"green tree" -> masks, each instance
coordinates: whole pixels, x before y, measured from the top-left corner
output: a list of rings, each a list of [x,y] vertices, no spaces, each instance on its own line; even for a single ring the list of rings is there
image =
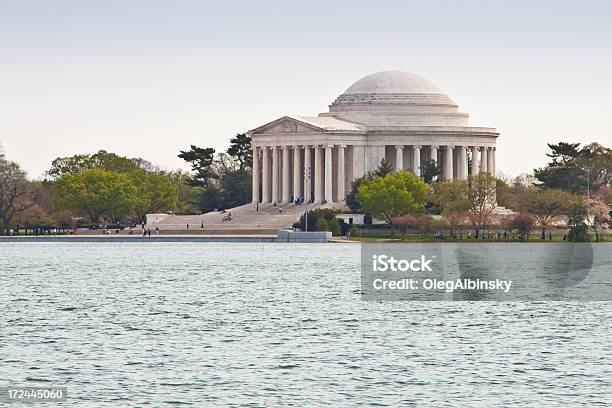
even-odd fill
[[[315,227],[316,231],[328,231],[330,230],[329,227],[327,220],[324,218],[318,218],[316,222],[316,226]]]
[[[308,224],[307,229],[305,224],[306,218],[304,214],[302,214],[298,222],[293,225],[295,228],[299,228],[303,231],[315,231],[318,219],[322,219],[326,220],[326,225],[332,224],[334,219],[335,221],[337,212],[332,209],[315,209],[313,210],[308,210]]]
[[[421,174],[426,184],[431,184],[434,178],[440,175],[441,171],[441,167],[439,163],[435,160],[428,160],[423,162],[421,166]]]
[[[393,172],[393,166],[390,161],[389,161],[384,158],[380,160],[380,162],[376,169],[372,172],[371,177],[383,177]]]
[[[432,208],[441,214],[445,215],[457,212],[464,212],[468,210],[470,206],[468,200],[468,185],[465,180],[453,179],[454,180],[437,181],[432,184],[432,189],[431,200]]]
[[[520,209],[534,215],[541,229],[541,239],[545,239],[546,235],[546,229],[552,226],[553,222],[560,217],[567,214],[571,207],[571,202],[575,199],[572,195],[560,189],[549,189],[537,187],[532,187],[519,194]]]
[[[219,177],[219,187],[222,193],[221,196],[221,207],[226,208],[231,208],[246,204],[251,201],[252,193],[252,183],[251,172],[245,169],[227,170]]]
[[[128,173],[139,169],[150,171],[154,170],[154,166],[149,162],[141,158],[127,158],[104,150],[100,150],[93,155],[85,154],[79,154],[67,157],[59,157],[53,160],[51,168],[47,172],[47,176],[52,180],[57,180],[65,175],[79,173],[92,168],[99,168],[107,171],[121,173]]]
[[[422,212],[424,208],[424,204],[427,197],[428,188],[421,178],[408,171],[401,171],[396,173],[387,175],[383,177],[377,177],[372,180],[365,180],[358,190],[357,199],[360,203],[363,210],[377,218],[385,220],[387,223],[391,223],[391,219],[398,216],[406,214],[418,214]]]
[[[87,216],[92,223],[97,223],[104,216],[116,221],[129,214],[134,208],[136,201],[136,189],[127,175],[108,171],[97,168],[91,168],[80,173],[68,174],[60,178],[53,186],[54,196],[58,207],[73,210],[78,214]]]
[[[363,176],[359,177],[355,179],[351,182],[351,188],[345,200],[345,202],[352,211],[359,212],[361,211],[361,206],[356,197],[359,188],[365,180],[372,180],[376,177],[383,177],[393,172],[393,168],[390,162],[384,159],[382,159],[377,168],[373,171],[369,171]]]
[[[367,176],[363,176],[353,180],[351,183],[351,188],[345,200],[345,202],[350,209],[355,212],[361,212],[361,204],[357,201],[356,196],[359,188],[367,178]]]
[[[591,191],[594,191],[602,187],[606,187],[612,185],[612,149],[603,146],[597,143],[591,143],[582,148],[580,156],[577,161],[577,165],[588,174],[590,187]]]
[[[518,206],[518,200],[516,195],[511,186],[505,181],[500,179],[496,179],[496,197],[497,201],[500,206],[512,209],[516,209]]]
[[[202,192],[200,198],[199,207],[202,213],[210,212],[211,211],[222,208],[222,191],[215,185],[211,185],[201,190]]]
[[[215,157],[215,149],[211,148],[200,148],[194,145],[191,145],[189,150],[185,151],[180,150],[179,158],[181,158],[191,165],[191,169],[195,174],[191,176],[188,182],[193,186],[199,186],[206,187],[210,184],[212,180],[217,178],[217,175],[213,168]]]
[[[534,177],[545,187],[562,189],[568,192],[585,194],[589,184],[593,191],[603,186],[608,186],[612,180],[612,150],[597,143],[592,143],[580,148],[580,143],[568,143],[562,142],[557,144],[548,144],[551,152],[546,155],[552,159],[545,167],[534,170]]]
[[[178,190],[168,175],[161,173],[150,173],[140,170],[129,173],[129,178],[136,190],[134,206],[134,212],[140,223],[145,222],[145,218],[146,214],[155,213],[162,211],[174,210],[178,197]]]
[[[247,169],[252,167],[253,158],[252,155],[251,137],[244,133],[240,134],[236,134],[236,136],[230,140],[230,146],[227,150],[228,154],[236,159],[239,163],[239,169],[243,171]]]

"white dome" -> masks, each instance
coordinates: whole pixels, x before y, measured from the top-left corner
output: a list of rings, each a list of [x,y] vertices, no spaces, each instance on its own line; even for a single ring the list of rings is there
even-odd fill
[[[401,71],[383,71],[366,76],[352,85],[329,105],[329,112],[321,115],[335,117],[342,120],[373,127],[404,126],[468,126],[468,115],[458,112],[458,106],[432,82],[418,75]]]
[[[399,71],[382,71],[367,76],[357,81],[346,90],[343,94],[444,94],[435,84],[424,78],[409,72]]]

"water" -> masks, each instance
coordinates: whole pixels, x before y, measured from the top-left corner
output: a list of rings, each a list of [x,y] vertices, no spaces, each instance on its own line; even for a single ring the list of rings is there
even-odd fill
[[[353,406],[358,405],[401,406],[609,406],[611,401],[612,307],[609,302],[367,302],[360,300],[359,246],[338,244],[252,244],[152,243],[0,243],[0,311],[0,385],[67,385],[69,398],[62,406],[288,406]]]

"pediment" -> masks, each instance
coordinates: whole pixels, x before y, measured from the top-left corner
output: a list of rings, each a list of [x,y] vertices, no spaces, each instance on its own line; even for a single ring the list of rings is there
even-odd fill
[[[326,131],[324,129],[291,117],[285,116],[250,131],[251,134],[283,134],[316,132]]]

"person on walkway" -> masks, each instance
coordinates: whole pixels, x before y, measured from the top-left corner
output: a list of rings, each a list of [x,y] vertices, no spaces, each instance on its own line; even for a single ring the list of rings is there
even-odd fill
[[[147,230],[148,236],[149,238],[151,235],[151,229],[149,229]]]
[[[159,232],[160,230],[158,226],[156,228],[156,235],[159,235]]]

